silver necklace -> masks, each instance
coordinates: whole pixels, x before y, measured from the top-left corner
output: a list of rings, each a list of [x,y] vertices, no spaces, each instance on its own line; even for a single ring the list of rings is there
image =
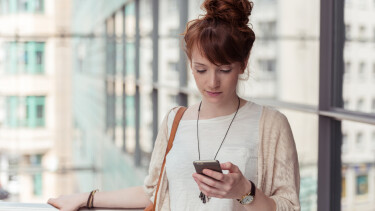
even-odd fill
[[[238,104],[237,109],[231,121],[223,139],[215,155],[214,160],[215,160],[218,153],[222,146],[230,128],[238,112],[240,105],[240,99],[238,96]],[[198,128],[199,117],[202,103],[202,101],[201,101],[198,109],[197,124],[196,123],[197,129],[197,137],[198,147],[198,151],[199,161],[200,159],[200,148]],[[205,196],[201,191],[199,197],[201,199],[203,203],[206,203],[206,201],[208,202],[210,198]]]

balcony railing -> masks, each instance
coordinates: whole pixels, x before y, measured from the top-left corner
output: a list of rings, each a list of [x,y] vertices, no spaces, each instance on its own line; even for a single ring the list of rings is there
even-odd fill
[[[20,203],[4,202],[0,202],[0,211],[58,211],[58,209],[57,209],[52,206],[48,204],[25,203]],[[91,209],[83,208],[79,210],[82,211],[93,211],[91,210],[100,211],[140,211],[144,210],[143,208],[133,209],[124,209],[104,208],[95,208]]]

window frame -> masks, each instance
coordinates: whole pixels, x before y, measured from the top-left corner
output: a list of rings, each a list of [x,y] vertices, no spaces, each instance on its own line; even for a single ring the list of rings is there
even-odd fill
[[[319,129],[318,154],[318,171],[317,210],[328,211],[337,211],[341,210],[341,193],[342,186],[341,176],[342,166],[341,159],[342,137],[341,122],[345,120],[363,123],[370,125],[375,125],[375,114],[349,110],[344,107],[343,97],[344,63],[344,58],[343,53],[345,44],[345,40],[351,40],[352,25],[345,25],[344,20],[344,12],[345,2],[341,0],[320,0],[320,11],[319,74],[319,105],[313,106],[304,104],[287,102],[278,100],[254,99],[254,101],[261,104],[294,111],[299,111],[317,115],[319,119],[318,124]],[[158,112],[158,90],[164,88],[170,88],[165,85],[159,83],[158,74],[158,55],[159,33],[158,29],[159,23],[159,0],[154,0],[152,4],[153,28],[152,36],[154,60],[152,64],[153,74],[152,86],[153,90],[153,136],[155,141],[159,121]],[[144,85],[139,80],[139,63],[140,51],[136,50],[134,59],[135,63],[136,86],[135,105],[135,124],[136,150],[134,155],[136,166],[139,166],[142,158],[139,146],[140,109],[139,89]],[[187,85],[187,73],[186,60],[183,50],[180,50],[180,58],[178,62],[179,74],[179,85],[176,90],[177,94],[178,104],[184,106],[188,105],[188,96],[195,94]],[[188,1],[183,0],[179,0],[179,13],[180,31],[184,31],[184,27],[188,20],[187,16],[188,12]],[[140,34],[139,29],[139,0],[132,0],[135,4],[135,29],[136,33],[135,42],[136,49],[139,49]],[[348,75],[352,75],[350,69]],[[348,33],[345,38],[345,32]]]

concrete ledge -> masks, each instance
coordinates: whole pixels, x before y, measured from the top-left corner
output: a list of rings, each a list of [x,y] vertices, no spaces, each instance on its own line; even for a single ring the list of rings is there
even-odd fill
[[[4,202],[0,202],[0,211],[58,211],[58,209],[48,204],[27,203],[22,203]],[[103,208],[95,208],[91,209],[83,208],[79,210],[82,211],[112,211],[110,210],[117,211],[143,211],[144,209],[145,208],[133,209],[123,209]]]

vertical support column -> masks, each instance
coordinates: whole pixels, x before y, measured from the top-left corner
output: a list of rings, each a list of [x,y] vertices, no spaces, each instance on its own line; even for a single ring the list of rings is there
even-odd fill
[[[179,60],[178,64],[179,72],[179,76],[180,88],[182,87],[186,87],[187,85],[187,63],[185,54],[183,50],[184,49],[181,49],[179,55]],[[184,0],[179,0],[179,5],[178,3],[180,13],[179,22],[179,32],[184,32],[186,25],[188,21],[188,1]],[[178,104],[182,106],[187,106],[188,102],[187,101],[187,94],[183,93],[180,92],[178,98]],[[182,42],[182,37],[180,37],[180,42]]]
[[[140,89],[138,81],[139,81],[140,73],[140,41],[140,14],[139,16],[140,10],[140,0],[135,0],[135,29],[136,33],[135,46],[135,75],[136,80],[135,101],[135,136],[136,140],[135,153],[135,165],[140,167],[141,161],[140,138]]]
[[[158,84],[158,65],[159,57],[158,58],[159,44],[159,0],[153,0],[152,3],[153,26],[152,38],[153,46],[153,60],[152,64],[153,76],[153,85],[152,96],[153,124],[153,145],[155,142],[158,131],[158,121],[159,123],[158,116],[158,88],[154,85]]]
[[[105,60],[105,68],[106,66],[104,77],[104,81],[105,85],[104,89],[105,93],[105,130],[104,132],[106,133],[109,127],[109,104],[108,85],[108,80],[109,62],[109,44],[108,25],[108,20],[109,19],[105,20]]]
[[[126,24],[126,15],[125,11],[126,7],[125,5],[122,9],[122,16],[123,20],[122,31],[122,41],[123,45],[122,46],[123,53],[122,76],[122,136],[123,134],[122,139],[123,144],[122,151],[125,152],[126,152],[126,126],[127,128],[126,119],[126,72],[126,57],[126,40],[127,42],[126,35],[126,28],[125,30]]]
[[[116,41],[117,36],[116,33],[116,21],[115,14],[113,14],[111,18],[112,18],[112,24],[111,49],[110,59],[111,63],[111,83],[112,88],[111,97],[111,105],[110,110],[111,116],[110,114],[111,138],[114,143],[115,142],[116,126],[116,75],[116,58],[117,58],[116,54],[116,50],[117,46]]]
[[[324,111],[328,111],[335,107],[342,107],[342,78],[343,56],[343,34],[344,25],[343,22],[343,9],[344,11],[343,1],[337,0],[321,0],[320,35],[320,70],[319,103],[319,110]],[[341,122],[329,117],[319,116],[319,144],[318,167],[318,210],[323,211],[339,211],[341,207],[341,140],[342,142]]]

